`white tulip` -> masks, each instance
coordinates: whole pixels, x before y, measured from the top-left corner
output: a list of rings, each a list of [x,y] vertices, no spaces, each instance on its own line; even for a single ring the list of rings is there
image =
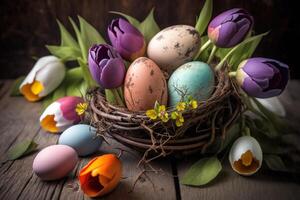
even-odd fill
[[[256,98],[264,107],[275,114],[279,116],[284,117],[286,116],[286,112],[284,106],[283,106],[278,98],[279,97],[273,97],[264,99]]]
[[[33,68],[24,80],[20,86],[19,91],[24,95],[27,100],[32,101],[36,101],[46,96],[57,88],[63,80],[65,76],[66,71],[65,66],[61,61],[61,60],[54,56],[46,56],[39,59],[35,64]]]

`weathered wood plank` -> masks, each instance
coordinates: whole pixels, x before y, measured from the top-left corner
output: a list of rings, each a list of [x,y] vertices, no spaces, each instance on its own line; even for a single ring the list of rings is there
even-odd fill
[[[262,169],[255,176],[249,177],[243,177],[233,172],[227,161],[227,157],[226,160],[224,169],[218,177],[211,183],[204,187],[191,187],[180,185],[180,191],[182,199],[187,199],[191,200],[196,199],[245,199],[243,200],[252,199],[270,199],[274,200],[278,199],[299,199],[300,195],[300,189],[299,180],[297,183],[292,177],[286,177],[281,174],[271,173]],[[286,90],[280,97],[281,102],[284,104],[287,112],[287,118],[296,124],[297,124],[300,118],[300,81],[290,81],[290,82]],[[185,160],[179,160],[177,165],[179,177],[182,177],[185,171],[197,160],[194,155],[194,158],[189,158]]]
[[[45,182],[40,180],[36,175],[32,173],[32,162],[37,152],[22,159],[7,162],[1,166],[0,179],[0,199],[84,199],[88,199],[77,186],[78,186],[77,176],[78,172],[93,156],[86,158],[81,158],[76,168],[67,178],[57,181]],[[40,129],[38,122],[39,114],[41,107],[41,103],[28,103],[24,98],[16,97],[13,98],[8,96],[9,86],[5,83],[1,90],[5,87],[7,88],[3,97],[0,101],[0,115],[1,113],[0,124],[1,129],[0,136],[0,152],[3,156],[11,146],[26,138],[35,140],[39,145],[39,149],[56,143],[59,135],[47,133]],[[135,157],[125,152],[121,157],[123,165],[123,173],[124,178],[114,192],[106,196],[104,199],[158,199],[175,199],[175,190],[170,162],[168,160],[154,162],[153,166],[158,169],[161,169],[165,172],[157,174],[149,173],[148,174],[152,180],[140,179],[137,184],[134,191],[129,193],[136,178],[141,171],[136,166],[140,158]],[[98,155],[106,153],[118,153],[117,148],[121,148],[134,154],[138,153],[114,141],[109,139],[110,145],[104,143],[100,149]],[[4,161],[4,157],[1,156],[1,161]]]

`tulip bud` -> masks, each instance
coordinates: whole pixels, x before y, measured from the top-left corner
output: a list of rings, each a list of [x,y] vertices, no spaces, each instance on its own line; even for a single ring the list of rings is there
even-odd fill
[[[240,8],[236,8],[224,12],[219,15],[213,19],[210,23],[208,27],[208,36],[213,43],[217,46],[223,48],[229,48],[234,46],[241,42],[246,36],[251,29],[253,24],[253,17],[245,10]]]
[[[125,66],[121,57],[116,51],[114,48],[109,45],[103,44],[99,44],[101,45],[95,45],[90,48],[89,53],[88,62],[90,71],[92,76],[95,81],[103,87],[103,88],[108,89],[116,88],[122,85],[124,80],[126,71]]]
[[[65,67],[63,63],[57,57],[53,56],[46,56],[39,59],[36,63],[33,68],[21,84],[19,89],[20,91],[28,101],[37,101],[43,97],[47,96],[49,94],[57,88],[63,80],[65,76]]]
[[[135,59],[144,55],[146,48],[146,44],[145,40],[143,36],[138,29],[135,28],[135,27],[125,20],[121,18],[112,21],[108,28],[108,35],[112,45],[120,54],[124,59],[131,61],[135,60]]]
[[[289,67],[285,64],[275,60],[266,58],[251,58],[242,62],[239,66],[237,70],[236,75],[237,81],[241,88],[250,96],[260,98],[267,98],[277,96],[281,94],[285,88],[289,79]]]
[[[48,106],[43,113],[40,118],[40,124],[43,129],[50,132],[55,133],[61,132],[65,130],[71,126],[80,122],[81,118],[79,114],[84,114],[82,113],[77,113],[76,111],[77,107],[81,105],[84,101],[81,97],[69,96],[67,96],[59,99]]]
[[[81,188],[86,195],[90,197],[97,197],[102,196],[108,193],[114,189],[118,184],[121,178],[122,170],[122,166],[120,160],[113,154],[105,154],[105,155],[97,157],[92,160],[83,168],[81,170],[79,174],[79,180]]]

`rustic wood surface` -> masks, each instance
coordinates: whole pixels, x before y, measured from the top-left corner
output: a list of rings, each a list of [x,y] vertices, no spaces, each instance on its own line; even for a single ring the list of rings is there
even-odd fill
[[[219,176],[211,183],[204,187],[189,187],[178,184],[178,181],[190,164],[197,160],[200,156],[195,155],[181,159],[172,158],[163,160],[158,160],[153,162],[153,167],[159,171],[158,173],[147,173],[149,179],[145,176],[139,179],[134,190],[130,192],[134,182],[142,170],[136,167],[139,160],[139,154],[109,139],[109,144],[102,145],[97,156],[109,152],[119,153],[119,148],[126,150],[121,157],[123,164],[123,177],[121,182],[117,188],[111,193],[101,199],[164,199],[168,200],[183,199],[241,199],[245,200],[250,199],[300,199],[300,190],[299,177],[291,177],[290,175],[274,173],[265,170],[261,170],[255,175],[251,177],[243,177],[234,173],[226,162],[223,170]],[[37,152],[16,161],[10,161],[2,163],[5,159],[5,154],[10,147],[26,138],[35,140],[39,145],[39,150],[46,146],[57,143],[59,135],[51,134],[44,132],[39,126],[38,121],[41,107],[40,103],[27,103],[24,98],[18,97],[10,97],[9,93],[12,81],[0,81],[0,159],[1,163],[0,170],[0,199],[6,200],[21,199],[63,199],[61,200],[70,199],[74,200],[79,199],[89,199],[80,190],[76,178],[77,171],[86,164],[92,156],[87,158],[81,158],[75,170],[66,178],[59,181],[43,182],[32,172],[32,162]],[[280,97],[287,110],[287,117],[297,124],[300,118],[300,81],[291,81],[285,93]]]

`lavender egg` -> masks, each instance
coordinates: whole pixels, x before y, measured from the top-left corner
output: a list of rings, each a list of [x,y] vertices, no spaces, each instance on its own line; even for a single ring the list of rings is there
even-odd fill
[[[64,145],[52,145],[45,148],[38,153],[33,162],[33,171],[37,176],[43,180],[55,180],[60,179],[68,175],[75,167],[77,163],[78,159],[78,157],[75,150],[72,148],[68,146]]]

